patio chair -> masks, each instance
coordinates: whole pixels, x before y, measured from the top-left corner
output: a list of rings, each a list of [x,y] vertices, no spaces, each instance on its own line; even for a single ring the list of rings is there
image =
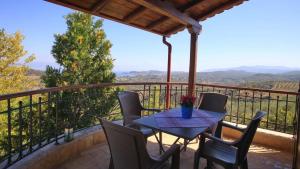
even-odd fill
[[[158,109],[147,109],[142,106],[140,101],[139,98],[139,94],[135,92],[127,91],[123,91],[118,93],[118,99],[123,117],[123,125],[126,126],[134,128],[140,130],[143,134],[146,140],[149,136],[151,136],[155,134],[152,129],[151,129],[133,124],[133,120],[140,118],[141,118],[142,114],[142,111],[161,111]],[[160,140],[161,142],[161,133],[159,133]]]
[[[102,126],[104,130],[109,147],[111,153],[110,168],[111,169],[163,169],[167,168],[174,169],[179,169],[180,159],[180,145],[175,145],[171,146],[164,154],[157,158],[152,158],[148,153],[146,147],[146,143],[143,134],[138,130],[131,128],[112,123],[103,119],[99,119]],[[171,158],[171,165],[168,160]]]
[[[247,154],[259,124],[263,117],[267,113],[259,111],[253,118],[247,127],[248,128],[241,128],[231,125],[227,123],[221,123],[222,126],[225,126],[243,133],[241,137],[237,140],[233,142],[229,142],[222,140],[207,133],[203,134],[201,137],[199,148],[195,154],[194,165],[194,169],[198,169],[199,163],[201,157],[207,159],[207,164],[210,169],[212,162],[219,164],[226,169],[237,169],[239,166],[243,169],[247,169],[248,167],[247,158]],[[208,138],[208,141],[205,139]]]
[[[228,96],[218,93],[202,93],[200,99],[199,109],[202,109],[210,111],[221,112],[226,112],[226,105],[228,97]]]
[[[228,96],[218,93],[202,93],[200,99],[200,103],[198,108],[201,109],[209,111],[218,112],[222,112],[226,113],[226,107]],[[216,136],[220,138],[221,138],[222,128],[217,125],[214,131],[210,131]]]

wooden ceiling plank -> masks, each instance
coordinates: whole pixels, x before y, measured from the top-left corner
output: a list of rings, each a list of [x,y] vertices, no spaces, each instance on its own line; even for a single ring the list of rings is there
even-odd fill
[[[147,8],[143,7],[145,6],[141,6],[139,7],[132,12],[130,13],[126,16],[125,16],[123,20],[125,21],[123,22],[131,22],[136,19],[140,16],[146,11],[147,11]]]
[[[152,22],[146,26],[146,29],[152,30],[153,29],[164,22],[166,22],[169,18],[167,16],[163,16],[157,20]]]
[[[136,25],[131,24],[124,22],[124,21],[112,16],[106,15],[107,14],[93,12],[92,14],[96,16],[114,21],[120,23],[130,26],[146,31],[151,32],[158,35],[164,36],[164,34],[160,32],[152,30],[148,30],[143,27]],[[81,7],[63,0],[62,1],[52,0],[46,0],[46,1],[63,6],[80,11],[88,13],[91,13],[90,9],[85,9]]]
[[[98,0],[98,2],[93,6],[91,10],[93,13],[98,12],[100,12],[110,0]]]
[[[175,8],[173,4],[169,3],[168,1],[154,0],[146,0],[148,1],[142,0],[130,0],[133,2],[143,6],[153,11],[155,11],[163,15],[167,16],[172,19],[175,20],[180,23],[187,26],[188,25],[192,25],[198,27],[200,27],[200,24],[196,20],[185,14]]]
[[[139,25],[127,23],[122,20],[119,19],[105,14],[101,13],[101,16],[100,17],[114,21],[120,23],[128,25],[133,27],[138,28],[142,30],[154,33],[158,35],[164,36],[164,34],[157,31],[152,30],[148,30],[143,27],[139,26]]]
[[[234,4],[242,3],[244,1],[242,0],[232,0],[220,6],[218,6],[202,15],[195,18],[200,18],[196,20],[201,21],[206,20],[209,15],[214,15],[216,14],[225,11],[223,10],[234,6]],[[179,25],[177,26],[172,29],[171,29],[165,33],[166,35],[170,36],[170,35],[175,33],[179,30],[185,27],[185,25]]]
[[[185,26],[183,25],[178,25],[174,27],[166,31],[165,30],[165,35],[168,36],[170,36],[175,33],[181,30],[182,28],[183,30]]]
[[[179,8],[180,11],[185,12],[198,5],[204,1],[206,0],[195,0],[193,1],[192,1],[188,3],[187,4],[182,6],[182,7]]]

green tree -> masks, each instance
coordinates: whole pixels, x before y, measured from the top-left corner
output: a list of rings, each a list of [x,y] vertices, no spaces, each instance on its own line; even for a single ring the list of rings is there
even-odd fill
[[[67,26],[67,31],[62,34],[56,34],[54,44],[52,50],[52,54],[56,61],[60,66],[60,70],[53,67],[47,66],[46,72],[42,79],[47,87],[93,84],[106,82],[110,83],[115,81],[115,75],[112,71],[113,65],[113,60],[110,53],[110,49],[112,45],[106,37],[104,30],[102,28],[102,20],[96,20],[90,15],[78,12],[69,14],[65,17]],[[80,125],[87,125],[91,123],[91,119],[87,118],[86,113],[92,114],[103,115],[112,111],[116,102],[114,90],[113,88],[100,88],[98,89],[90,89],[68,92],[64,92],[54,97],[58,97],[61,101],[59,105],[60,114],[63,121],[67,122],[74,126],[81,127]]]
[[[35,58],[34,55],[28,55],[22,44],[24,37],[19,31],[13,34],[8,34],[4,29],[0,29],[0,95],[5,94],[14,93],[22,91],[31,89],[39,84],[33,80],[27,75],[29,70],[28,63],[32,62]],[[7,108],[7,103],[5,99],[4,101],[0,101],[0,112],[2,112],[0,116],[0,161],[2,161],[4,157],[8,150],[8,142],[7,144],[8,136],[7,121],[8,121],[6,113],[3,113]],[[19,125],[15,123],[14,119],[16,119],[17,113],[11,113],[12,128],[11,129],[12,146],[16,148],[17,142],[17,132],[16,127]],[[17,107],[18,99],[10,99],[10,103],[11,107]],[[28,119],[25,116],[24,119]]]
[[[0,29],[0,94],[4,94],[13,93],[30,89],[37,84],[36,82],[31,80],[27,75],[29,69],[30,68],[26,65],[34,60],[34,55],[27,56],[27,52],[24,48],[22,44],[24,37],[20,32],[18,32],[11,34],[6,33],[4,29]]]

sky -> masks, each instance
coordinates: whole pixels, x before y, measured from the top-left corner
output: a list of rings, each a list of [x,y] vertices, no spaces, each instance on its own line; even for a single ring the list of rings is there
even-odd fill
[[[300,68],[300,54],[299,50],[300,44],[300,0],[250,0],[241,5],[200,23],[204,28],[199,36],[198,51],[197,71],[244,66],[253,66],[257,65],[274,66],[282,66],[296,68]],[[0,29],[3,28],[9,33],[20,31],[25,37],[23,44],[28,53],[36,55],[36,60],[30,65],[36,69],[45,69],[46,65],[58,66],[51,54],[51,50],[54,39],[54,35],[66,32],[66,27],[64,16],[73,11],[64,7],[40,0],[0,0]],[[111,53],[114,60],[114,71],[129,71],[160,70],[165,71],[167,68],[167,48],[162,42],[162,37],[142,30],[104,19],[104,29],[108,38],[112,43]],[[188,71],[189,63],[189,47],[190,35],[186,30],[172,36],[167,39],[173,45],[172,66],[172,71]]]

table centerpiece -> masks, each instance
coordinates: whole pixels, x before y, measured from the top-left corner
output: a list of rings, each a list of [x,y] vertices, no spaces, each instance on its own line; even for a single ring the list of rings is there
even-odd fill
[[[192,117],[193,107],[194,103],[196,99],[194,96],[182,96],[181,99],[181,103],[180,101],[181,107],[182,118],[183,118],[187,119]]]

